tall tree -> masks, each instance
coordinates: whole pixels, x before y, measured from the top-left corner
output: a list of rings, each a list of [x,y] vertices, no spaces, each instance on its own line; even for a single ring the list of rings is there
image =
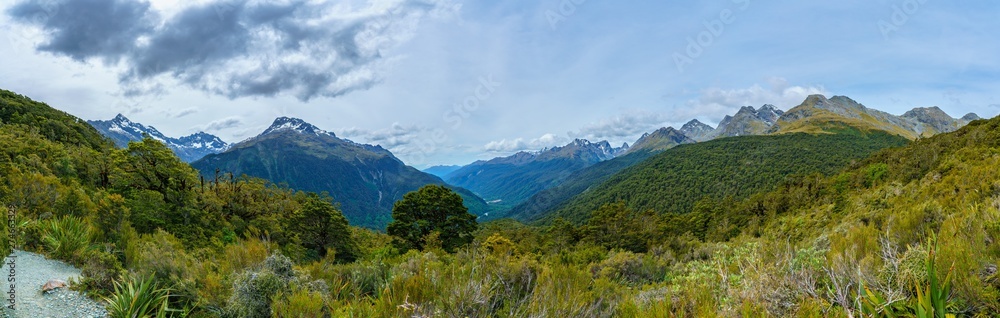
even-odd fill
[[[437,185],[426,185],[418,190],[404,195],[403,199],[395,203],[392,211],[393,221],[387,226],[387,233],[393,236],[397,247],[404,250],[413,249],[423,249],[428,236],[436,233],[441,243],[441,247],[450,252],[461,246],[471,243],[473,238],[472,234],[478,227],[475,216],[469,213],[460,196],[448,188]]]

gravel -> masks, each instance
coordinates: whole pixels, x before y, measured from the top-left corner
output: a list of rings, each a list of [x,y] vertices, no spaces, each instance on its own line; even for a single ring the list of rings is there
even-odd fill
[[[32,318],[55,317],[106,317],[107,313],[102,304],[88,298],[79,292],[60,288],[52,292],[43,294],[41,288],[48,280],[55,279],[69,282],[73,279],[79,279],[81,273],[79,269],[60,261],[47,259],[41,255],[18,250],[14,250],[13,257],[6,258],[3,268],[3,275],[9,278],[10,268],[9,261],[14,258],[15,266],[15,310],[8,309],[10,284],[6,278],[0,285],[2,293],[3,317],[28,317]]]

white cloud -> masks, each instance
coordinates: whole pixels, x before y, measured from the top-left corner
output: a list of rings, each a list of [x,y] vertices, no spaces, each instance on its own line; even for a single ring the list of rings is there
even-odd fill
[[[724,117],[735,113],[743,106],[759,107],[765,104],[771,104],[785,110],[798,105],[811,94],[830,94],[821,86],[791,86],[784,78],[773,77],[766,80],[766,86],[755,84],[749,87],[733,89],[711,88],[701,90],[696,98],[685,101],[682,105],[666,111],[630,110],[615,116],[586,125],[579,130],[568,134],[576,138],[584,138],[593,141],[607,140],[613,144],[624,142],[632,143],[642,134],[667,126],[679,127],[692,119],[698,119],[708,124],[718,123]]]
[[[778,77],[767,78],[768,88],[756,83],[748,88],[734,89],[711,88],[703,90],[697,100],[688,101],[688,108],[696,108],[694,113],[701,113],[705,110],[709,111],[710,116],[720,114],[719,110],[724,109],[735,111],[744,106],[751,106],[758,107],[765,104],[771,104],[785,110],[798,105],[810,95],[817,94],[830,94],[823,86],[790,86],[786,79]]]
[[[356,141],[370,144],[379,145],[395,153],[399,153],[404,154],[412,152],[407,146],[420,138],[427,129],[414,125],[403,125],[397,122],[392,124],[389,128],[376,130],[371,130],[354,127],[342,129],[337,135],[352,139],[357,139]]]
[[[595,141],[610,139],[620,139],[626,137],[633,136],[658,129],[668,122],[672,121],[669,114],[653,112],[642,110],[633,110],[598,122],[587,125],[575,133],[571,132],[570,135]]]
[[[562,137],[551,133],[547,133],[539,137],[527,141],[522,138],[517,138],[512,140],[504,139],[497,141],[492,141],[486,144],[483,148],[486,152],[495,153],[510,153],[522,151],[537,151],[543,149],[562,145],[568,142],[568,138]]]

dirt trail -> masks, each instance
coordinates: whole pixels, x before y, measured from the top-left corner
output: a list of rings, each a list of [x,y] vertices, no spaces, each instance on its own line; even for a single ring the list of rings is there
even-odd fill
[[[77,292],[61,288],[52,293],[43,294],[41,288],[49,279],[58,279],[68,282],[72,279],[78,279],[81,274],[80,270],[70,265],[60,261],[47,259],[41,255],[18,250],[14,250],[13,257],[5,258],[2,272],[4,277],[9,277],[10,269],[10,261],[14,259],[15,281],[15,310],[8,309],[10,284],[6,278],[0,282],[2,293],[3,317],[28,317],[33,318],[56,317],[103,317],[107,316],[103,305],[88,298]]]

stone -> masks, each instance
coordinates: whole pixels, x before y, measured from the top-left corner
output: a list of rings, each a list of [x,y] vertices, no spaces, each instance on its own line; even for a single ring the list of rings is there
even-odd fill
[[[59,288],[67,288],[68,284],[64,281],[56,279],[51,279],[43,285],[42,290],[44,292],[51,292]]]

